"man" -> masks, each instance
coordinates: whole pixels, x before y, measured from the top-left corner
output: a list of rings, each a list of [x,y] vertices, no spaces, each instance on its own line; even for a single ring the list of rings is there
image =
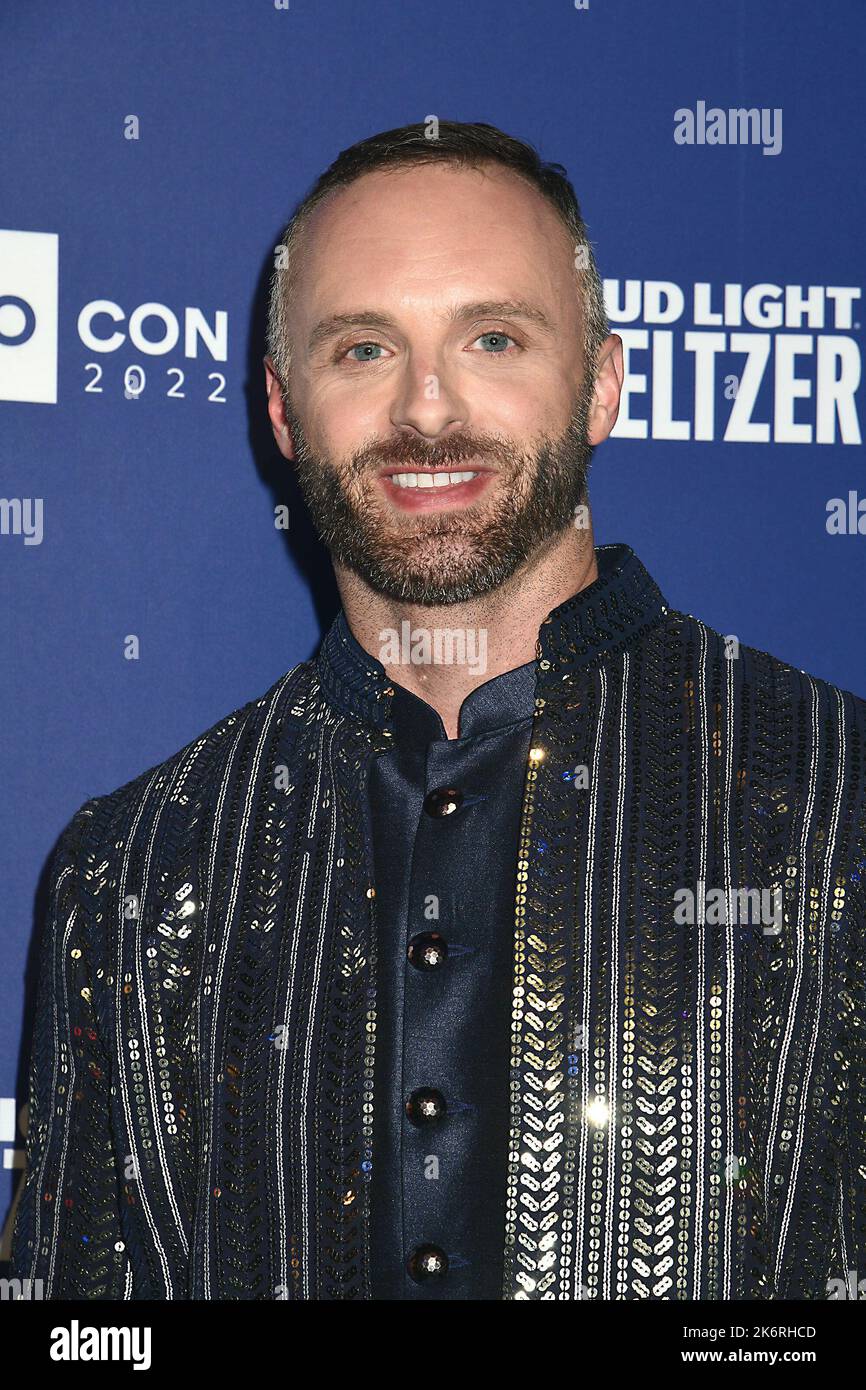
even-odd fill
[[[591,451],[614,427],[622,378],[621,340],[607,332],[598,274],[570,183],[526,146],[488,126],[445,123],[386,132],[345,151],[302,203],[282,244],[272,289],[266,380],[270,420],[332,558],[343,605],[318,654],[160,765],[79,809],[59,846],[33,1051],[28,1175],[14,1240],[16,1275],[44,1278],[51,1297],[191,1299],[821,1299],[866,1263],[866,1070],[863,1047],[866,703],[668,609],[656,584],[628,545],[594,546],[585,491]]]

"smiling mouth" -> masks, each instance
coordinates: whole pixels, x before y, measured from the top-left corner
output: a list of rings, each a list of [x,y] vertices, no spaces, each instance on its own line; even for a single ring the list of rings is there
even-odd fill
[[[475,504],[492,484],[496,475],[495,471],[488,468],[439,469],[392,466],[379,474],[379,483],[384,490],[390,504],[399,511],[421,513],[464,508]]]
[[[407,471],[384,475],[387,482],[401,488],[416,488],[427,489],[459,486],[471,481],[478,476],[479,470],[448,471],[441,470],[434,473],[426,472]]]

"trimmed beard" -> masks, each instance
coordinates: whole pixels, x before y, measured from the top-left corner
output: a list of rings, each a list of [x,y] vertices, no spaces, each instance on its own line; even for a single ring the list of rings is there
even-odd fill
[[[575,522],[577,509],[586,503],[588,473],[593,449],[586,436],[593,381],[587,381],[576,399],[567,428],[557,439],[541,436],[532,451],[519,454],[507,440],[464,430],[430,446],[402,435],[364,446],[339,467],[312,451],[285,391],[286,417],[292,432],[298,481],[316,531],[335,563],[354,571],[372,590],[403,603],[424,606],[448,605],[470,601],[500,586],[545,543]],[[495,495],[457,509],[410,514],[390,509],[378,495],[378,474],[384,467],[401,466],[408,472],[420,467],[467,471],[481,462],[498,470],[489,490]]]

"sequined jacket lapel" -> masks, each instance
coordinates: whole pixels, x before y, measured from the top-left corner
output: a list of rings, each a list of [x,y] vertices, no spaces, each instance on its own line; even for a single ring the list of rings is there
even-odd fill
[[[748,647],[738,649],[694,618],[668,609],[650,575],[625,546],[611,575],[554,610],[539,632],[536,714],[524,793],[515,887],[511,1117],[503,1298],[827,1298],[829,1281],[866,1266],[866,1059],[864,1055],[864,703]],[[369,1187],[376,1049],[376,904],[365,784],[372,758],[389,746],[389,685],[381,667],[351,655],[340,614],[318,653],[176,755],[110,795],[86,802],[66,830],[55,860],[33,1051],[28,1173],[15,1232],[15,1273],[44,1280],[50,1297],[242,1299],[369,1299]],[[676,891],[779,889],[781,924],[674,920]]]

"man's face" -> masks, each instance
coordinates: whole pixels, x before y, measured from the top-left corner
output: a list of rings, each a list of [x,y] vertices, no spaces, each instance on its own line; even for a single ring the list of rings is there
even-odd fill
[[[354,571],[375,591],[411,604],[445,604],[468,601],[499,586],[550,539],[574,523],[575,508],[584,501],[591,447],[607,435],[616,415],[617,376],[610,365],[599,388],[583,368],[582,321],[573,263],[575,250],[555,213],[528,184],[494,165],[478,170],[432,165],[364,176],[317,208],[302,237],[298,280],[288,313],[293,365],[285,402],[269,370],[269,407],[277,443],[296,463],[300,484],[317,530],[336,564]]]

